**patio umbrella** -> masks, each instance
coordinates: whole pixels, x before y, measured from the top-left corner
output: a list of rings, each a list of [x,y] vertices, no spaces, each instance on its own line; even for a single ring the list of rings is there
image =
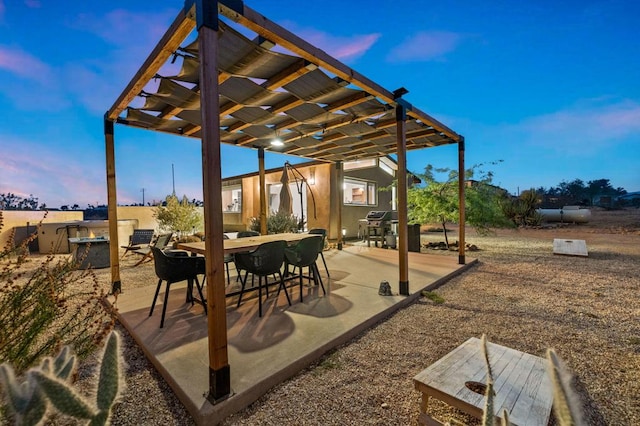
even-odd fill
[[[292,197],[290,190],[289,185],[288,171],[286,165],[283,168],[283,173],[280,180],[282,184],[282,187],[280,193],[280,200],[278,209],[278,213],[284,213],[293,214]]]

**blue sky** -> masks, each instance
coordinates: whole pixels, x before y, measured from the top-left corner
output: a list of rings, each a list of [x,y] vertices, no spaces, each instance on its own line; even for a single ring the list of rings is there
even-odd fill
[[[562,181],[610,179],[612,186],[640,191],[640,18],[640,3],[636,1],[416,1],[401,4],[390,1],[246,1],[247,5],[341,60],[389,90],[408,88],[405,99],[466,137],[466,165],[503,161],[485,168],[494,172],[494,183],[514,193],[532,187],[554,187]],[[32,194],[48,206],[106,204],[106,191],[103,116],[182,7],[182,0],[85,2],[62,0],[0,0],[0,157],[0,193]],[[172,163],[177,194],[202,199],[200,147],[198,140],[170,136],[116,125],[116,160],[119,204],[141,203],[144,188],[145,202],[162,199],[172,191]],[[457,168],[456,146],[409,152],[408,168],[419,173],[428,165]],[[255,150],[223,146],[223,178],[257,170],[257,155]],[[267,167],[280,167],[288,157],[267,153]]]

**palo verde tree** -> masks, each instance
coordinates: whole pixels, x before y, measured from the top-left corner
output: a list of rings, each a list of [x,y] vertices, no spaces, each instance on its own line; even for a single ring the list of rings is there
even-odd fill
[[[446,226],[446,222],[457,222],[459,218],[459,211],[458,171],[445,168],[435,168],[431,165],[426,165],[424,173],[416,175],[422,180],[422,185],[409,188],[408,193],[408,214],[410,222],[422,224],[436,222],[441,224],[445,238],[445,245],[449,246]],[[487,233],[491,227],[502,227],[511,225],[500,208],[500,200],[506,192],[492,184],[493,173],[482,170],[483,164],[478,164],[465,171],[465,215],[466,223],[472,226],[480,233]],[[441,182],[436,178],[436,174],[444,174],[447,178]]]

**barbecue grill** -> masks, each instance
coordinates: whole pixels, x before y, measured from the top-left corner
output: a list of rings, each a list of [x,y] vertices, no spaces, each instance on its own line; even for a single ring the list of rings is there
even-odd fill
[[[378,247],[378,241],[381,241],[382,247],[385,247],[385,235],[391,231],[391,226],[393,223],[397,223],[397,212],[391,211],[371,211],[367,214],[366,219],[367,223],[364,235],[367,241],[367,245],[369,246],[372,239],[374,242],[376,247]]]

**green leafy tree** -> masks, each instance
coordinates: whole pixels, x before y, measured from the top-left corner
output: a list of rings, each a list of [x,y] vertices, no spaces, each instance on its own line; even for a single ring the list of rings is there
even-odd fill
[[[161,230],[165,232],[175,232],[180,234],[180,236],[189,235],[195,232],[203,230],[203,219],[201,215],[194,204],[184,195],[181,201],[174,195],[168,195],[165,200],[164,206],[157,206],[154,210],[153,214],[157,221]]]
[[[424,174],[418,174],[424,185],[408,188],[408,214],[410,222],[422,224],[432,222],[438,222],[442,226],[447,247],[449,246],[446,223],[459,221],[458,184],[458,171],[445,168],[437,169],[431,165],[427,165]],[[465,191],[465,215],[466,223],[472,226],[480,233],[487,233],[491,227],[498,227],[511,226],[501,209],[500,200],[505,191],[492,184],[493,172],[484,172],[481,168],[484,164],[478,164],[465,171],[465,180],[467,184]],[[447,179],[440,181],[436,178],[436,173],[445,174]]]

